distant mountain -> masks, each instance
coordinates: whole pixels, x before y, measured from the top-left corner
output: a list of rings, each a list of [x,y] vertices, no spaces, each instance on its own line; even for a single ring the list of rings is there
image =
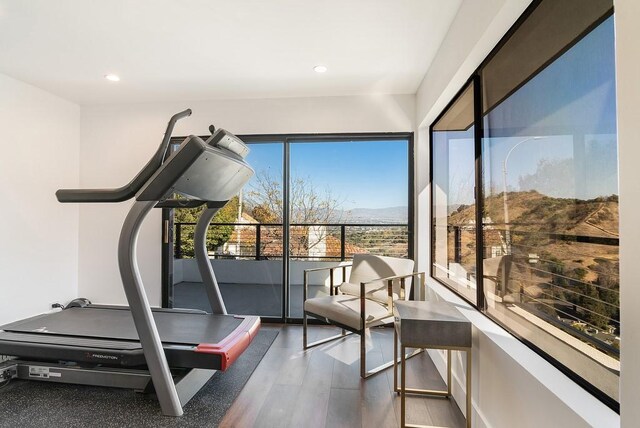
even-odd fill
[[[338,211],[335,217],[343,222],[358,223],[372,223],[376,224],[393,223],[407,223],[408,219],[408,207],[404,206],[396,206],[398,207],[374,208],[357,208],[349,210]]]

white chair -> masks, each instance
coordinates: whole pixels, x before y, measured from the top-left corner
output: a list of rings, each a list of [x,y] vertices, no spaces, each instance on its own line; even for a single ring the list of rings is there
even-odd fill
[[[483,259],[483,278],[485,296],[487,303],[491,307],[495,307],[496,301],[507,304],[519,301],[519,294],[508,289],[512,259],[512,255],[505,255]]]
[[[330,341],[347,337],[346,331],[360,335],[360,370],[362,378],[366,378],[392,365],[392,361],[370,370],[366,370],[366,335],[367,329],[393,322],[393,301],[399,299],[408,300],[410,294],[413,277],[419,276],[422,297],[424,295],[425,273],[413,273],[414,265],[413,260],[364,254],[355,254],[352,264],[323,268],[304,270],[303,307],[303,348],[307,349]],[[308,315],[343,329],[341,334],[308,344],[307,333]],[[328,296],[307,298],[309,272],[329,270],[330,285]],[[341,268],[343,281],[339,286],[334,284],[334,271]],[[351,266],[350,278],[346,280],[346,269]]]

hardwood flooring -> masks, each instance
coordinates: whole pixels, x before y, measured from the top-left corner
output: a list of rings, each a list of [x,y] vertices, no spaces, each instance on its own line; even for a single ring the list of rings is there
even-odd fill
[[[348,428],[363,427],[370,428],[398,427],[400,418],[400,399],[393,391],[393,372],[391,368],[366,380],[362,380],[359,375],[359,337],[354,335],[342,340],[331,342],[306,351],[302,351],[302,327],[297,325],[266,325],[261,328],[279,330],[279,335],[222,421],[220,427],[301,428],[309,427]],[[441,398],[409,397],[407,401],[407,422],[442,427],[463,427],[465,423],[463,415],[453,401]],[[408,386],[424,388],[446,388],[428,354],[424,353],[409,360],[407,370]],[[393,331],[389,327],[372,331],[373,343],[367,353],[367,363],[370,368],[393,358]],[[310,326],[309,339],[313,341],[336,334],[338,330],[330,327]]]

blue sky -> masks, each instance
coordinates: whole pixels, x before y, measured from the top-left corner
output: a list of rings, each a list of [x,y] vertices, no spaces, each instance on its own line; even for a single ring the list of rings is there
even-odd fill
[[[507,187],[509,191],[533,189],[553,197],[589,199],[618,193],[617,164],[614,41],[613,18],[609,18],[559,58],[485,116],[485,137],[483,141],[485,195],[499,194],[504,187],[503,172],[504,161],[510,149],[518,145],[510,154],[507,163]],[[449,191],[449,204],[473,204],[473,147],[472,132],[441,133],[435,143],[448,145]],[[544,174],[537,174],[541,162],[549,165]]]
[[[406,140],[390,140],[384,141],[305,142],[291,142],[290,151],[291,179],[301,178],[308,180],[322,193],[327,189],[341,204],[343,209],[347,210],[355,208],[381,208],[407,205],[408,195],[408,145]],[[273,176],[282,177],[283,148],[281,143],[250,144],[251,151],[247,159],[256,172],[267,171]],[[251,188],[251,181],[247,187]]]

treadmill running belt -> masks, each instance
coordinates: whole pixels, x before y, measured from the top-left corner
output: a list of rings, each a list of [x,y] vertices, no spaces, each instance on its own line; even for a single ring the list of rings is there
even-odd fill
[[[139,340],[131,314],[129,310],[86,307],[84,308],[71,308],[56,313],[37,316],[3,326],[0,329],[8,332],[33,333],[39,334],[135,341]],[[214,344],[222,341],[228,336],[242,323],[243,319],[228,315],[219,315],[192,313],[153,312],[154,317],[161,340],[164,344],[195,345],[206,343]]]

